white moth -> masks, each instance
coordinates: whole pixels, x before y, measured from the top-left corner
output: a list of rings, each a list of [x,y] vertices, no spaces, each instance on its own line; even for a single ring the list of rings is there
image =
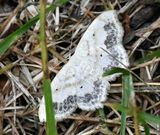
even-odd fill
[[[76,49],[74,55],[70,59],[68,63],[62,68],[53,80],[51,84],[53,96],[53,104],[55,111],[57,121],[63,120],[65,118],[75,111],[77,107],[78,108],[88,111],[92,111],[98,108],[103,108],[103,102],[106,100],[107,90],[110,89],[110,85],[109,81],[114,80],[120,74],[116,74],[106,77],[102,77],[104,70],[109,69],[113,67],[120,67],[129,66],[128,57],[126,52],[122,44],[123,33],[123,29],[121,23],[119,22],[117,14],[115,10],[105,11],[94,20],[88,28],[81,39]],[[43,97],[40,104],[39,111],[39,118],[41,122],[47,121],[46,120],[44,97]],[[110,53],[107,53],[103,50],[106,50]]]

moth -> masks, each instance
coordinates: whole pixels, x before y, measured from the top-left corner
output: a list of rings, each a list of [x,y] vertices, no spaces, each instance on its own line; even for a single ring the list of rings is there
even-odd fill
[[[99,15],[90,25],[86,31],[83,35],[76,49],[74,54],[58,73],[53,80],[51,84],[53,101],[53,105],[57,121],[60,121],[64,119],[68,116],[72,114],[77,108],[88,111],[92,111],[99,108],[103,108],[103,102],[105,102],[107,97],[107,90],[110,89],[110,84],[109,82],[114,80],[120,74],[115,74],[105,77],[101,77],[104,71],[113,67],[120,67],[125,68],[123,67],[129,66],[128,56],[122,44],[122,40],[124,32],[121,24],[118,19],[117,13],[114,9],[109,11],[106,11]],[[39,118],[41,122],[47,121],[46,120],[45,105],[44,100],[44,96],[40,102],[39,113]]]

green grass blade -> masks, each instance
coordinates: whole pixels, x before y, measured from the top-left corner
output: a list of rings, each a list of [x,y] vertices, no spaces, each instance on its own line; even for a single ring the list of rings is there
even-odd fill
[[[0,55],[3,55],[8,48],[19,38],[23,35],[21,34],[24,34],[30,27],[36,23],[39,18],[39,16],[36,16],[34,17],[29,21],[25,24],[23,25],[15,31],[0,42]]]
[[[147,123],[145,122],[143,122],[142,125],[144,128],[145,135],[150,135],[150,129]]]
[[[131,79],[129,75],[123,75],[122,78],[123,91],[122,94],[122,106],[126,107],[127,108],[128,108],[130,95],[131,92],[130,89],[127,88],[132,87],[128,84],[130,84]],[[125,134],[126,124],[126,119],[127,115],[126,112],[122,112],[121,117],[121,126],[120,135],[124,135]]]
[[[129,108],[124,107],[122,104],[118,103],[108,103],[104,104],[108,107],[109,107],[121,112],[125,112],[126,114],[130,114],[130,112]]]
[[[139,124],[137,110],[137,108],[135,99],[135,95],[133,85],[132,75],[128,72],[130,74],[123,74],[122,79],[123,92],[122,93],[122,104],[125,108],[126,107],[130,109],[133,116],[134,122],[135,133],[136,135],[140,135]],[[127,116],[126,112],[122,112],[121,127],[121,135],[124,135],[125,134],[126,120],[126,116]],[[128,71],[124,72],[125,73]]]
[[[110,70],[106,70],[103,74],[104,77],[108,75],[111,75],[117,73],[122,73],[126,75],[130,74],[131,73],[127,70],[123,68],[115,67],[111,68]]]
[[[155,50],[157,51],[154,51],[150,54],[147,55],[143,58],[139,59],[136,63],[138,64],[145,63],[143,62],[148,61],[156,57],[160,57],[160,50]]]
[[[34,17],[26,23],[19,28],[4,39],[0,42],[0,55],[3,55],[9,47],[11,47],[12,44],[19,38],[32,26],[39,20],[39,13],[38,15]],[[52,11],[53,9],[54,11],[57,6],[61,6],[64,5],[67,1],[68,0],[60,0],[56,1],[52,6],[51,4],[46,10],[46,12]]]
[[[135,95],[133,87],[133,82],[131,72],[126,69],[122,68],[118,68],[116,67],[109,70],[105,71],[103,75],[104,76],[111,75],[115,73],[120,73],[124,74],[122,76],[122,84],[123,88],[122,95],[122,106],[126,107],[124,108],[129,108],[129,109],[132,114],[130,115],[133,115],[135,131],[136,135],[140,135],[140,133],[138,125],[139,124],[138,119],[137,109],[135,99]],[[127,114],[126,111],[122,111],[121,120],[121,127],[120,134],[123,135],[125,134],[126,122],[126,118]]]
[[[131,83],[130,84],[131,79],[129,75],[130,74],[128,70],[127,72],[127,70],[122,68],[115,67],[111,69],[104,72],[103,75],[104,76],[111,75],[117,73],[123,73],[122,80],[123,87],[122,98],[122,106],[126,108],[128,108],[128,104],[130,95],[130,90],[127,88],[129,88]],[[126,122],[126,115],[127,117],[126,111],[123,112],[122,110],[121,121],[121,126],[120,135],[124,135],[125,134]]]
[[[152,115],[154,114],[149,114],[145,112],[139,112],[138,116],[139,120],[142,124],[144,128],[145,132],[146,135],[150,135],[150,129],[147,123],[154,123],[160,126],[160,117],[158,116]]]
[[[46,1],[44,0],[40,0],[40,44],[42,60],[43,79],[43,90],[45,102],[46,115],[47,131],[47,135],[57,135],[56,123],[55,118],[54,112],[54,108],[52,100],[51,84],[49,77],[48,64],[48,52],[46,42],[45,23],[46,25]]]
[[[47,135],[57,135],[57,131],[54,112],[53,108],[52,95],[51,90],[50,81],[49,79],[45,79],[44,78],[42,87],[43,89],[45,101],[46,111],[47,130]]]
[[[142,121],[154,123],[160,125],[160,116],[157,116],[143,112],[140,112],[138,116],[138,118]]]

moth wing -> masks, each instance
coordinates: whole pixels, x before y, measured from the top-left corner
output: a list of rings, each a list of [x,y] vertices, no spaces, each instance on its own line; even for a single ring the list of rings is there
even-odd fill
[[[120,74],[116,74],[106,77],[102,77],[104,70],[109,69],[113,67],[124,67],[129,65],[127,53],[126,52],[122,45],[123,29],[120,23],[119,23],[116,11],[108,11],[103,13],[95,19],[84,34],[79,43],[76,49],[74,54],[69,61],[59,72],[54,79],[52,83],[53,101],[55,108],[56,117],[59,121],[64,118],[70,114],[78,107],[84,110],[94,110],[103,106],[102,101],[103,103],[106,99],[107,90],[110,88],[109,81],[114,80]],[[44,111],[42,111],[41,107],[43,107],[44,103],[40,106],[40,114],[44,114]],[[65,109],[64,105],[67,105],[67,109]],[[107,52],[103,51],[106,50]],[[71,95],[71,100],[70,98]],[[42,122],[41,118],[40,119]]]
[[[109,82],[107,81],[111,81],[113,80],[121,74],[116,74],[102,78],[102,75],[105,70],[110,69],[113,67],[123,67],[123,68],[129,65],[128,58],[127,54],[122,44],[123,33],[123,29],[119,21],[117,16],[116,11],[108,11],[103,13],[95,19],[84,34],[79,43],[77,47],[74,55],[78,58],[79,57],[83,58],[83,64],[80,65],[85,65],[83,70],[83,66],[80,66],[82,71],[81,77],[83,76],[84,81],[81,82],[81,86],[77,89],[77,101],[78,107],[84,110],[93,110],[97,108],[99,108],[103,106],[102,101],[103,103],[106,99],[107,91],[110,87]],[[82,75],[85,74],[85,76]]]
[[[53,105],[55,113],[55,116],[56,120],[60,121],[62,120],[71,114],[77,108],[76,97],[76,91],[75,87],[76,83],[75,80],[76,82],[75,76],[74,78],[75,71],[72,67],[75,67],[73,66],[72,66],[72,62],[70,61],[61,69],[53,80],[51,84],[52,94],[53,101]],[[39,113],[39,118],[41,122],[46,121],[46,115],[45,108],[44,97],[43,97],[40,104]]]
[[[103,78],[99,76],[99,77],[92,76],[92,78],[90,78],[84,81],[81,85],[79,89],[77,89],[77,103],[78,107],[82,109],[83,110],[92,110],[92,111],[98,108],[102,108],[103,106],[103,102],[105,102],[107,93],[107,91],[110,87],[110,84]]]
[[[79,43],[75,52],[76,55],[83,56],[81,55],[88,57],[88,54],[94,55],[96,56],[94,57],[99,57],[98,59],[99,63],[99,67],[100,71],[102,71],[110,69],[113,67],[118,67],[125,68],[129,66],[128,54],[126,52],[122,44],[122,41],[124,33],[123,28],[120,22],[119,23],[117,12],[114,10],[109,10],[111,11],[106,11],[101,14],[93,21],[84,34]],[[108,76],[107,79],[108,81],[112,81],[113,80],[121,74],[113,74],[115,75]],[[87,54],[81,53],[85,50],[88,50],[88,53],[85,51],[86,53]]]

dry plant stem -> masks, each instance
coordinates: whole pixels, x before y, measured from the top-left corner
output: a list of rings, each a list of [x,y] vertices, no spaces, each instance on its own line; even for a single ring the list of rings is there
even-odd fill
[[[134,84],[134,89],[135,93],[159,93],[160,91],[160,83],[158,82],[153,82],[155,83],[149,82],[151,83],[146,82],[146,84],[140,82],[138,83],[134,83],[133,86]],[[112,93],[121,93],[121,90],[122,84],[113,84],[112,83],[111,88],[108,92],[109,94]]]
[[[0,111],[0,135],[3,135],[3,123],[4,111]],[[0,107],[3,108],[3,104],[5,104],[3,102],[4,98],[2,93],[0,96]]]
[[[21,52],[21,50],[15,47],[14,47],[13,51],[16,52],[16,53],[24,58],[28,59],[29,61],[37,64],[41,66],[42,66],[42,63],[40,59],[34,56],[31,56],[33,55],[29,53],[27,54],[23,54],[25,53]],[[48,66],[50,71],[51,71],[55,73],[57,73],[57,70],[53,69],[53,67],[49,65]]]
[[[133,90],[132,89],[130,97],[130,101],[129,102],[133,105],[131,105],[133,109],[133,115],[134,123],[135,133],[136,135],[140,135],[139,125],[138,118],[137,112],[138,114],[137,109],[135,98],[135,94]],[[130,74],[130,78],[132,81],[132,77]],[[132,86],[133,86],[133,85],[132,84]]]
[[[71,125],[70,126],[68,129],[65,133],[65,135],[68,135],[73,134],[73,130],[75,133],[76,130],[74,129],[77,129],[82,123],[83,125],[83,120],[75,120],[73,124]],[[81,115],[84,115],[86,117],[90,117],[92,114],[92,112],[88,112],[87,114],[83,112],[82,113]],[[92,122],[91,120],[90,122]],[[71,119],[72,119],[72,118],[71,117]]]
[[[48,56],[46,44],[45,28],[45,18],[46,20],[45,13],[46,13],[45,10],[45,0],[40,0],[40,4],[41,6],[40,11],[41,9],[40,14],[40,24],[41,22],[40,26],[41,24],[40,29],[40,45],[41,49],[42,63],[42,69],[44,73],[44,79],[48,79],[49,78],[48,69],[47,64],[48,66]]]
[[[46,43],[45,28],[45,24],[46,16],[45,18],[46,12],[46,1],[44,0],[40,0],[40,44],[42,60],[43,79],[43,84],[42,84],[44,95],[46,111],[46,115],[47,129],[47,135],[57,135],[56,126],[54,115],[53,107],[52,102],[52,96],[50,82],[49,76],[48,63],[48,56]]]
[[[157,59],[153,59],[144,63],[136,65],[135,67],[131,68],[131,70],[135,70],[140,68],[145,67],[152,64],[156,63],[160,61],[160,58],[155,58]]]
[[[14,62],[5,66],[2,68],[0,68],[0,75],[11,69],[13,67],[17,65],[19,61],[23,60],[21,59],[19,59]]]
[[[117,12],[119,13],[123,13],[127,11],[128,9],[134,5],[136,5],[134,4],[138,2],[138,0],[131,0],[133,1],[129,1]]]
[[[10,118],[8,118],[9,124],[11,125],[12,129],[12,134],[17,135],[19,135],[18,131],[15,126],[13,122],[12,122]]]
[[[102,125],[105,129],[104,133],[111,133],[111,132],[108,128],[106,123],[104,121],[106,120],[104,110],[103,108],[98,110],[100,116],[101,122],[101,127]]]
[[[18,89],[24,93],[22,94],[26,94],[25,95],[29,101],[33,103],[33,105],[35,105],[36,107],[37,104],[33,97],[28,91],[20,82],[16,77],[17,76],[15,76],[9,71],[7,71],[6,74],[10,79],[14,81],[14,82],[17,86]],[[0,67],[3,68],[4,66],[0,61]]]
[[[152,86],[160,86],[160,83],[158,82],[146,82],[146,84],[142,83],[144,82],[136,82],[138,83],[133,83],[134,87],[137,87],[146,86],[147,83],[147,85]],[[121,87],[123,85],[120,83],[115,84],[117,83],[113,84],[110,85],[113,87]]]
[[[148,28],[145,29],[148,30],[139,34],[140,36],[140,37],[132,46],[133,50],[130,52],[129,57],[131,57],[135,51],[141,44],[145,39],[147,39],[154,30],[160,27],[159,24],[160,26],[160,16],[156,21],[151,24]]]
[[[138,114],[136,113],[138,113],[136,104],[135,99],[135,94],[133,93],[134,96],[133,97],[132,95],[130,100],[132,101],[133,115],[134,125],[135,133],[136,135],[140,135],[139,125],[138,118]]]

